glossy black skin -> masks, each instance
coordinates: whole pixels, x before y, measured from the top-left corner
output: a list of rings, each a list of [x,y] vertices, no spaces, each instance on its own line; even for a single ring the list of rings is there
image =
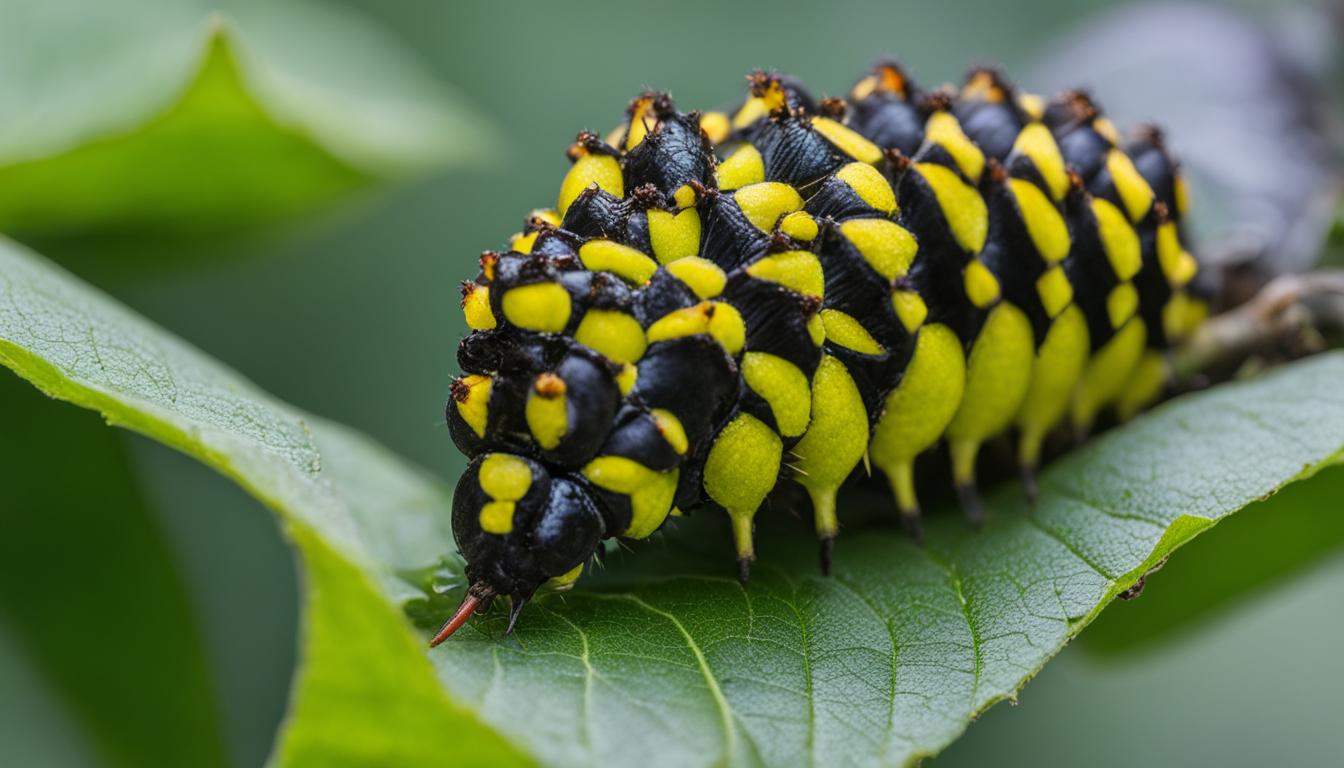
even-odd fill
[[[527,459],[532,475],[532,482],[526,495],[516,503],[512,532],[505,534],[487,533],[480,528],[479,511],[491,499],[480,489],[479,472],[482,459],[477,457],[462,475],[454,494],[453,513],[453,535],[467,564],[466,575],[472,585],[485,585],[494,595],[508,595],[518,603],[527,600],[548,579],[566,573],[590,558],[607,531],[607,523],[587,490],[574,480],[566,477],[552,478],[541,464]]]

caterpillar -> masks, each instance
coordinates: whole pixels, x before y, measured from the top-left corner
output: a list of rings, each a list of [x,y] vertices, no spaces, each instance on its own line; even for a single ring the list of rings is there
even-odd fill
[[[1164,350],[1189,334],[1207,313],[1181,224],[1187,208],[1185,184],[1158,128],[1143,125],[1124,140],[1086,91],[1067,91],[1051,100],[1019,91],[995,68],[974,68],[961,86],[923,90],[895,63],[880,62],[845,97],[817,100],[794,78],[756,72],[736,110],[681,113],[666,93],[644,92],[629,105],[624,122],[608,137],[579,133],[554,208],[533,211],[505,251],[483,253],[478,275],[463,284],[461,306],[471,332],[461,341],[446,414],[452,439],[471,462],[456,486],[451,522],[470,586],[459,608],[430,642],[439,644],[499,594],[510,597],[509,629],[537,590],[570,588],[607,538],[644,539],[682,510],[711,505],[728,513],[742,582],[749,575],[754,514],[779,482],[798,482],[810,497],[825,572],[838,529],[836,491],[859,466],[886,476],[903,526],[918,540],[920,514],[913,469],[916,457],[945,440],[960,504],[973,524],[984,517],[976,491],[976,461],[982,443],[1005,433],[1016,434],[1016,457],[1031,494],[1044,439],[1059,428],[1085,434],[1105,411],[1124,419],[1160,398],[1169,375]]]

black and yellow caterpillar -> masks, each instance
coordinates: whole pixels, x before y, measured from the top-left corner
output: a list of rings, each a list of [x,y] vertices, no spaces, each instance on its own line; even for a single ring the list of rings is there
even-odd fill
[[[975,491],[976,454],[984,441],[1014,429],[1020,466],[1030,481],[1048,433],[1065,426],[1084,434],[1107,408],[1124,418],[1160,397],[1169,374],[1163,351],[1203,320],[1206,305],[1189,291],[1197,269],[1180,229],[1186,188],[1157,128],[1142,127],[1124,142],[1086,93],[1069,91],[1050,101],[1018,91],[993,69],[975,69],[962,87],[922,91],[894,64],[882,63],[855,85],[848,99],[815,100],[792,78],[756,73],[745,101],[735,112],[682,113],[665,93],[644,93],[629,106],[625,123],[606,138],[580,133],[554,209],[534,211],[507,251],[485,253],[477,277],[463,285],[462,306],[471,332],[461,343],[447,416],[454,442],[471,460],[454,497],[453,530],[471,583],[462,605],[433,641],[439,643],[497,594],[512,598],[511,622],[538,588],[571,586],[606,537],[646,538],[680,510],[712,503],[729,514],[743,581],[753,554],[753,516],[782,478],[800,483],[811,497],[825,570],[837,525],[835,493],[861,462],[887,476],[904,524],[918,537],[919,514],[912,469],[915,458],[945,438],[963,509],[977,523],[982,515]]]

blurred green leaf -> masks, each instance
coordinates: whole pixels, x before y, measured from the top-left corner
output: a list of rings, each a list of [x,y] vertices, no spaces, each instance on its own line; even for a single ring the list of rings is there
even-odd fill
[[[1081,648],[1108,656],[1146,651],[1184,636],[1187,632],[1262,595],[1339,552],[1344,546],[1344,515],[1337,514],[1344,491],[1344,468],[1329,468],[1307,482],[1293,484],[1280,493],[1254,504],[1149,578],[1141,598],[1106,612],[1081,639]]]
[[[639,561],[561,599],[539,600],[510,639],[502,636],[502,616],[486,617],[428,656],[398,611],[402,605],[423,629],[436,625],[455,602],[438,588],[456,576],[455,565],[435,567],[451,549],[446,489],[351,432],[283,406],[224,368],[21,249],[0,246],[0,360],[52,396],[101,411],[108,419],[192,454],[239,482],[281,514],[306,560],[308,611],[302,669],[278,755],[284,763],[416,764],[524,762],[523,750],[550,764],[637,763],[651,765],[849,763],[903,764],[936,752],[960,734],[981,710],[1015,692],[1106,605],[1180,545],[1232,512],[1338,459],[1344,449],[1344,354],[1323,355],[1252,381],[1180,399],[1068,455],[1043,474],[1041,502],[1031,509],[1011,487],[992,497],[993,518],[977,533],[948,513],[930,521],[926,548],[915,548],[888,524],[845,533],[833,579],[813,575],[813,545],[803,536],[764,535],[758,577],[748,591],[717,574],[728,569],[727,536],[713,515],[679,527],[717,531],[725,557],[714,563],[703,536],[673,535],[644,546]]]
[[[92,416],[43,398],[19,381],[0,379],[0,410],[6,417],[0,436],[0,613],[31,668],[47,682],[83,729],[101,764],[112,766],[176,765],[221,766],[227,763],[214,694],[197,621],[178,566],[130,474],[122,440]]]
[[[306,608],[301,667],[279,756],[288,764],[340,765],[350,761],[392,765],[436,764],[447,754],[469,764],[517,764],[525,761],[515,749],[447,695],[436,682],[418,639],[386,596],[387,567],[422,566],[442,554],[448,535],[444,489],[361,437],[277,403],[232,372],[97,293],[68,274],[9,243],[0,240],[0,360],[52,396],[99,410],[110,423],[133,429],[194,456],[238,482],[280,514],[304,559]]]
[[[7,11],[0,37],[0,66],[7,78],[0,86],[0,230],[25,239],[77,243],[96,236],[122,243],[147,236],[180,244],[184,238],[237,233],[287,220],[383,180],[406,177],[478,160],[489,148],[479,122],[451,91],[440,85],[373,28],[350,15],[309,3],[231,3],[227,17],[204,2],[174,3],[140,0],[126,4],[24,2]],[[128,259],[144,255],[124,248]]]

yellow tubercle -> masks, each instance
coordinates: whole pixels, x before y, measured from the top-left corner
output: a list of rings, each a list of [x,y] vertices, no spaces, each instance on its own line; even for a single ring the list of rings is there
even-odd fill
[[[647,213],[651,249],[659,263],[667,264],[683,258],[698,255],[701,236],[701,222],[699,213],[694,207],[688,207],[675,213],[651,208]]]
[[[701,299],[709,299],[721,294],[726,284],[726,275],[723,270],[709,260],[696,256],[689,256],[672,262],[665,267],[670,273],[686,285]]]
[[[824,290],[824,274],[820,262],[814,254],[801,250],[784,252],[762,257],[748,266],[745,271],[753,277],[782,285],[797,293],[818,298],[822,297]]]
[[[584,315],[575,331],[574,340],[619,363],[634,363],[643,356],[648,344],[643,328],[633,316],[617,310],[589,309]]]
[[[898,206],[894,191],[891,185],[879,170],[866,163],[856,162],[845,165],[835,174],[837,178],[846,183],[865,204],[882,213],[890,215],[895,213]]]
[[[925,125],[925,140],[940,145],[951,155],[964,175],[973,182],[978,182],[985,166],[985,158],[979,147],[967,137],[956,117],[949,112],[939,111],[930,116]]]
[[[812,118],[812,127],[841,152],[858,161],[874,165],[880,163],[883,157],[881,148],[853,130],[830,118],[818,116]]]
[[[652,258],[637,249],[608,240],[589,240],[579,248],[579,258],[586,268],[592,271],[605,271],[610,272],[635,285],[641,285],[648,282],[656,270],[658,265]]]
[[[456,408],[459,414],[478,437],[484,437],[488,418],[488,406],[493,384],[492,376],[477,374],[469,374],[460,378],[453,389]]]
[[[564,330],[568,323],[572,309],[571,298],[567,290],[558,283],[545,282],[515,287],[505,292],[500,303],[506,320],[517,327],[538,332],[558,333]]]
[[[879,275],[891,282],[908,272],[918,250],[917,241],[909,231],[892,221],[874,218],[857,218],[847,220],[840,224],[840,232]]]
[[[726,157],[716,170],[716,176],[720,190],[728,191],[763,182],[765,178],[765,171],[762,157],[758,150],[750,144],[743,144]]]
[[[863,456],[868,443],[869,423],[858,388],[844,364],[834,357],[826,355],[822,359],[813,378],[811,390],[813,416],[805,434],[792,451],[796,457],[794,479],[806,488],[812,500],[817,533],[823,537],[835,536],[838,525],[835,510],[835,497],[839,488]]]
[[[772,232],[781,218],[786,215],[802,209],[803,201],[797,190],[790,186],[779,182],[763,182],[742,187],[734,192],[734,199],[747,219],[760,230],[767,233]]]
[[[819,314],[824,327],[826,338],[838,345],[861,353],[874,355],[884,353],[884,349],[872,336],[857,319],[839,310],[833,309],[822,309]]]
[[[489,295],[489,287],[481,285],[472,285],[464,297],[462,303],[462,308],[467,325],[471,330],[487,330],[495,328],[497,323],[490,306]]]
[[[780,433],[785,437],[797,437],[805,431],[810,420],[811,396],[808,379],[796,365],[778,356],[762,352],[748,351],[743,355],[741,363],[741,374],[747,386],[769,405]]]
[[[614,156],[603,153],[591,153],[581,149],[580,154],[567,173],[562,182],[556,209],[562,217],[566,213],[571,203],[586,189],[595,184],[601,189],[618,198],[624,197],[624,186],[622,173],[618,159]]]
[[[988,268],[981,262],[973,259],[967,266],[964,273],[964,288],[967,296],[976,307],[984,309],[989,307],[999,300],[1001,293],[1001,288],[998,280]]]
[[[967,184],[952,169],[934,163],[916,163],[911,166],[928,184],[933,191],[943,215],[958,244],[967,252],[975,254],[983,249],[988,233],[988,212],[983,199],[975,188]]]
[[[732,520],[738,555],[745,560],[755,555],[751,539],[752,520],[758,508],[775,484],[778,477],[783,447],[780,437],[764,423],[749,414],[740,413],[719,432],[707,456],[703,476],[703,486],[709,497],[727,510]]]

